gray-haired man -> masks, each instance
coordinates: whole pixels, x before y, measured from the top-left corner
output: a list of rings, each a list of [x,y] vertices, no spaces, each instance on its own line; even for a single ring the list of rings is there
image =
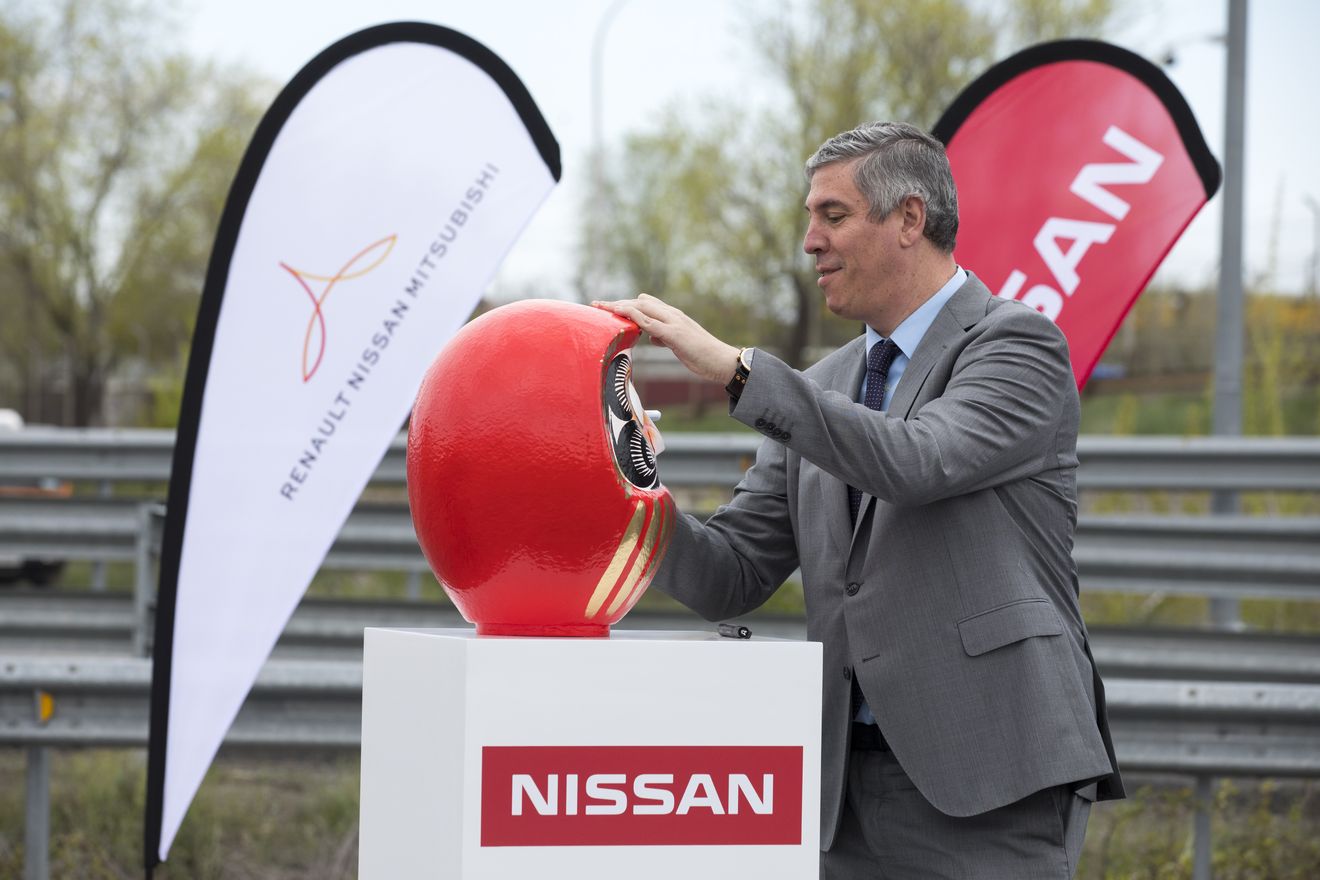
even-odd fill
[[[768,353],[729,346],[654,296],[601,305],[633,319],[698,375],[729,385],[732,416],[767,436],[730,503],[704,524],[688,516],[680,522],[655,585],[710,619],[737,617],[757,607],[797,568],[802,569],[809,637],[824,644],[821,864],[825,878],[1069,878],[1075,872],[1091,800],[1123,796],[1105,716],[1103,694],[1080,613],[1071,551],[1076,517],[1075,473],[1079,402],[1064,337],[1048,319],[1018,303],[998,299],[952,258],[958,223],[956,190],[942,144],[910,125],[877,122],[831,138],[809,159],[805,251],[813,256],[826,304],[837,315],[866,323],[866,333],[801,373]]]

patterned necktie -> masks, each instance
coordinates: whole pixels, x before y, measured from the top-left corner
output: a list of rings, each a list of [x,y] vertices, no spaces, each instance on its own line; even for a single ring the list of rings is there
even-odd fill
[[[864,405],[873,410],[881,410],[883,406],[887,374],[895,358],[900,352],[898,347],[890,338],[872,346],[868,355],[866,377],[866,389],[863,401]],[[850,521],[855,524],[860,505],[861,491],[849,485],[848,490],[850,509]]]

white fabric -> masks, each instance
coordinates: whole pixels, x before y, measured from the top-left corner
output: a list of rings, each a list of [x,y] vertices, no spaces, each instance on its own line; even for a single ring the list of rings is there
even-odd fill
[[[360,53],[339,64],[314,85],[280,131],[255,186],[234,252],[219,321],[200,423],[178,582],[160,856],[166,855],[192,798],[266,658],[371,474],[407,415],[425,368],[466,317],[525,224],[555,184],[506,94],[480,68],[448,50],[422,43],[393,43]],[[357,253],[380,241],[328,291],[316,320],[312,302]]]

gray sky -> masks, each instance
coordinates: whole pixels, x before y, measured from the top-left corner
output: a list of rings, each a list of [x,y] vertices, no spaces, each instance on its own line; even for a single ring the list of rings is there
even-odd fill
[[[591,135],[591,53],[594,34],[611,0],[184,0],[190,48],[199,55],[243,64],[282,83],[325,46],[356,30],[386,21],[423,20],[454,28],[486,44],[512,67],[532,93],[560,143],[564,161],[564,179],[511,254],[495,285],[498,292],[567,297],[575,260],[577,221]],[[1320,137],[1320,81],[1313,43],[1320,30],[1320,3],[1313,0],[1254,0],[1249,8],[1246,259],[1248,278],[1273,270],[1277,286],[1291,291],[1305,288],[1316,239],[1316,220],[1302,197],[1320,200],[1320,164],[1314,157]],[[754,96],[769,92],[742,38],[746,9],[772,5],[770,0],[626,0],[608,28],[602,67],[602,112],[606,143],[646,123],[668,102],[707,95]],[[1226,0],[1152,0],[1131,4],[1113,41],[1155,60],[1173,46],[1179,61],[1167,71],[1189,102],[1215,155],[1222,158],[1225,48],[1216,38],[1226,31]],[[1157,279],[1191,285],[1213,284],[1217,276],[1220,194],[1201,212],[1166,260]],[[785,197],[795,198],[795,187],[786,182]]]

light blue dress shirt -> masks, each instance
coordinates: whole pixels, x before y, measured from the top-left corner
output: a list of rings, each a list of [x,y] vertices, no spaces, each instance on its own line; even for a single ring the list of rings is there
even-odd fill
[[[892,337],[900,352],[895,358],[888,371],[882,409],[887,410],[893,397],[894,392],[911,358],[938,313],[967,279],[966,271],[959,266],[950,280],[939,290],[903,321],[894,331]],[[875,724],[876,720],[864,697],[854,719],[859,722]],[[884,337],[868,325],[866,329],[868,358],[871,349],[874,345],[883,341]],[[859,395],[859,402],[865,399],[867,382],[865,377]]]
[[[948,282],[909,316],[895,329],[892,338],[900,351],[889,368],[882,410],[887,410],[897,386],[911,358],[938,313],[967,279],[967,273],[959,266]],[[868,358],[872,347],[885,339],[882,335],[868,325],[866,329],[866,343]],[[865,400],[866,382],[865,378],[858,398],[859,402]]]

